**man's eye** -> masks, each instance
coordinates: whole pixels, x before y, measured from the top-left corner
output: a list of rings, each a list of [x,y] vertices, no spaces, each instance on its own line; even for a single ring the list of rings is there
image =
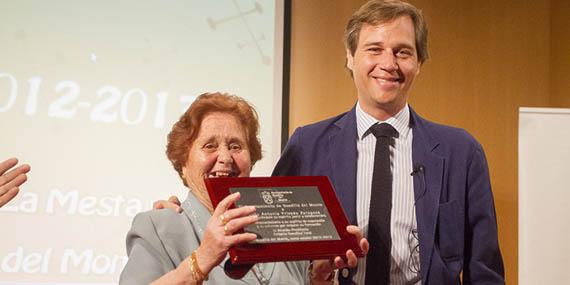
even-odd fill
[[[409,50],[400,50],[402,51],[398,51],[397,54],[398,57],[403,57],[403,58],[412,56],[412,52]]]

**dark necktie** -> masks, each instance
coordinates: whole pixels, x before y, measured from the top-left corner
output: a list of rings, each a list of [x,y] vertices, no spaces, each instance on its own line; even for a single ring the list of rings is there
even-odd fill
[[[368,231],[368,239],[370,246],[366,259],[366,274],[365,279],[367,285],[376,284],[388,285],[390,278],[391,242],[391,233],[390,226],[392,202],[392,174],[390,164],[390,145],[394,145],[394,138],[398,138],[398,132],[390,125],[386,123],[372,125],[370,129],[371,133],[376,137],[376,142],[371,192]]]

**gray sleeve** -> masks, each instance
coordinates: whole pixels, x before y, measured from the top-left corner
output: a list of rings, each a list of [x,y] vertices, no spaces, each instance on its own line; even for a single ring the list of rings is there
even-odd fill
[[[147,284],[159,278],[163,275],[176,268],[165,250],[162,242],[157,232],[151,216],[148,211],[137,215],[133,221],[133,225],[127,235],[126,242],[127,247],[128,261],[121,274],[119,284]]]
[[[308,273],[309,261],[291,261],[289,262],[285,262],[277,263],[278,269],[277,273],[272,276],[270,284],[310,284],[309,276]]]

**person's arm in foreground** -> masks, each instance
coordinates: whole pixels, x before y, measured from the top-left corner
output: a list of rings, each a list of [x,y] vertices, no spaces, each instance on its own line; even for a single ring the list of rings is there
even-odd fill
[[[0,207],[4,206],[7,203],[15,197],[19,193],[19,188],[27,179],[26,173],[30,171],[30,166],[26,164],[21,165],[14,169],[11,169],[18,164],[18,160],[15,158],[10,158],[0,163]]]

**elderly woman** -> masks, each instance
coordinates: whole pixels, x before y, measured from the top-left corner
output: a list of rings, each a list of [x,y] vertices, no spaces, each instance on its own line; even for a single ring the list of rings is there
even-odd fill
[[[261,146],[257,136],[259,128],[256,111],[246,101],[236,96],[215,93],[200,95],[175,125],[169,135],[166,153],[184,183],[190,190],[187,198],[182,204],[183,214],[168,210],[154,210],[137,215],[127,236],[127,250],[129,259],[120,277],[120,284],[147,284],[153,282],[157,284],[199,284],[203,282],[214,284],[304,284],[320,279],[324,280],[330,277],[331,266],[346,266],[345,262],[339,256],[332,262],[320,261],[317,272],[308,273],[309,262],[304,261],[256,264],[241,280],[229,279],[224,273],[222,263],[227,256],[228,249],[238,244],[252,241],[257,237],[250,233],[237,233],[240,229],[257,221],[254,207],[228,208],[240,198],[239,193],[228,195],[214,210],[204,184],[204,177],[248,177],[253,166],[261,157]],[[354,266],[357,259],[350,250],[346,257],[348,264]],[[361,236],[359,231],[352,229],[356,236]],[[367,247],[366,241],[362,238],[361,244]]]

